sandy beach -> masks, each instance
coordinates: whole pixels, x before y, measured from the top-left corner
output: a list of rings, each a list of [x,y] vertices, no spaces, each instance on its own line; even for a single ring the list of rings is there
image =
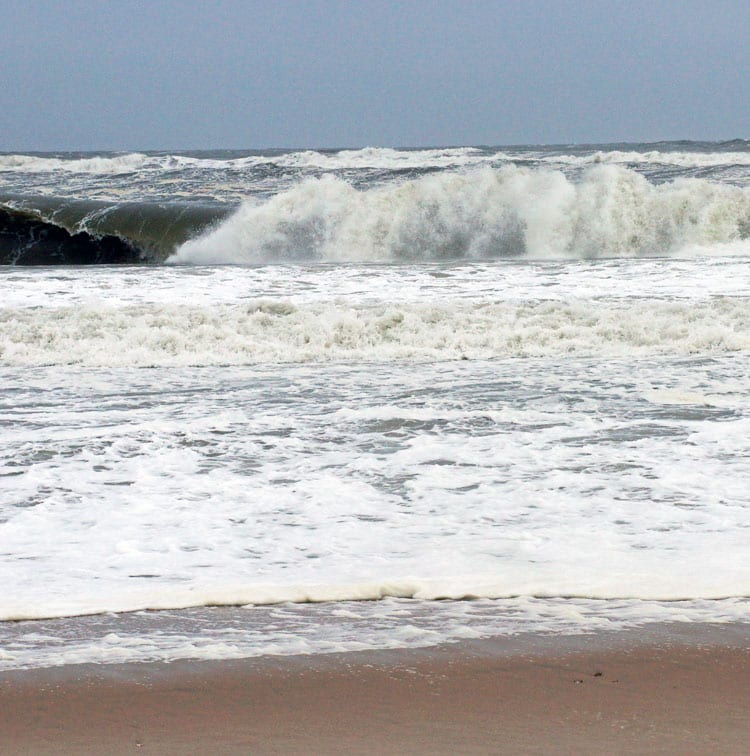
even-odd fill
[[[416,650],[379,651],[212,662],[176,662],[169,664],[85,665],[3,673],[0,677],[0,749],[5,753],[378,753],[624,753],[745,754],[750,733],[750,633],[745,625],[656,628],[607,636],[518,637]]]

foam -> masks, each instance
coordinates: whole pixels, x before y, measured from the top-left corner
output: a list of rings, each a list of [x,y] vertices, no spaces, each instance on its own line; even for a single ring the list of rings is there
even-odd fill
[[[115,174],[144,169],[170,171],[188,168],[216,170],[268,167],[302,168],[325,170],[349,170],[373,168],[382,170],[410,168],[444,168],[470,165],[509,158],[506,153],[497,152],[489,156],[480,149],[469,147],[411,150],[366,147],[362,149],[319,152],[314,150],[293,151],[277,154],[252,154],[240,157],[210,158],[176,154],[162,155],[147,155],[139,152],[108,157],[90,157],[64,158],[16,154],[0,155],[0,172],[43,173],[60,171],[74,173]]]
[[[0,172],[40,173],[63,172],[91,174],[115,174],[128,173],[141,169],[152,161],[147,155],[139,153],[133,153],[111,157],[92,157],[73,159],[66,159],[26,155],[0,155]]]
[[[0,155],[0,172],[40,173],[61,172],[101,174],[117,174],[140,170],[174,171],[189,168],[204,170],[236,170],[269,167],[295,168],[327,171],[376,170],[394,170],[426,168],[464,168],[483,165],[494,165],[529,159],[554,165],[586,166],[594,164],[667,165],[689,168],[750,165],[750,152],[725,152],[664,150],[591,150],[584,154],[551,154],[530,149],[507,148],[503,150],[472,147],[456,147],[404,150],[382,147],[365,147],[360,149],[326,150],[304,150],[215,158],[181,154],[156,154],[132,153],[120,155],[64,158],[40,155],[10,154]]]
[[[579,634],[600,630],[612,631],[641,627],[646,623],[745,622],[748,616],[748,600],[698,601],[667,603],[626,600],[607,602],[575,599],[547,600],[521,597],[512,599],[459,602],[425,602],[384,598],[377,602],[343,603],[336,605],[292,605],[228,609],[218,612],[200,609],[177,613],[144,613],[35,623],[36,633],[24,624],[5,625],[9,651],[0,650],[0,669],[24,669],[50,667],[68,664],[170,661],[178,659],[231,659],[275,655],[331,653],[368,649],[418,648],[470,639],[516,635],[523,632]]]
[[[288,191],[305,178],[331,174],[351,182],[359,188],[394,187],[425,173],[464,173],[511,167],[515,164],[551,170],[558,169],[579,181],[581,174],[591,167],[627,167],[647,176],[657,184],[680,175],[700,174],[701,178],[713,177],[719,182],[745,184],[750,152],[707,152],[707,145],[697,145],[695,149],[662,150],[636,149],[609,150],[590,147],[565,153],[561,148],[521,147],[507,148],[463,147],[402,150],[378,147],[346,150],[311,150],[271,151],[250,153],[237,151],[177,154],[145,153],[86,155],[70,153],[55,155],[0,155],[0,173],[8,193],[120,201],[173,203],[176,198],[211,200],[233,206],[252,197],[269,197]]]
[[[615,164],[642,165],[671,165],[686,168],[729,166],[750,166],[750,152],[690,152],[649,150],[645,152],[616,150],[608,151],[599,150],[587,155],[572,155],[568,154],[539,156],[540,162],[581,166],[604,163]]]
[[[18,619],[211,605],[368,600],[529,596],[692,600],[750,596],[745,530],[747,493],[744,485],[750,428],[746,380],[749,354],[705,358],[600,360],[561,359],[483,362],[283,365],[254,368],[123,370],[3,369],[2,536],[0,563],[8,588],[0,598],[0,617]],[[722,398],[708,405],[698,395]]]
[[[401,306],[463,300],[476,305],[484,303],[595,300],[633,298],[641,300],[705,300],[716,297],[745,296],[750,286],[750,267],[746,261],[750,248],[746,241],[720,247],[734,256],[721,257],[712,248],[691,248],[692,257],[665,259],[616,259],[589,261],[493,261],[408,265],[340,265],[300,264],[256,266],[160,266],[141,269],[130,267],[57,267],[53,273],[41,268],[0,267],[0,280],[3,291],[2,308],[13,309],[82,307],[86,310],[146,305],[185,305],[205,307],[246,303],[265,298],[284,299],[297,307],[325,303],[346,303],[359,306],[389,303]]]
[[[583,589],[573,587],[570,578],[554,577],[550,574],[525,580],[517,569],[512,569],[505,580],[485,575],[464,575],[441,580],[426,580],[413,577],[356,583],[306,584],[265,584],[217,588],[196,586],[191,589],[177,589],[163,585],[158,590],[118,590],[116,595],[95,594],[79,595],[74,598],[47,596],[41,605],[23,601],[4,601],[0,607],[0,622],[60,619],[67,617],[83,617],[101,614],[177,610],[206,607],[261,607],[288,604],[310,604],[384,601],[390,599],[411,599],[419,601],[462,601],[523,599],[644,602],[670,603],[688,601],[746,601],[750,599],[738,584],[736,596],[705,578],[690,587],[673,573],[662,578],[655,577],[653,586],[639,585],[636,596],[617,589],[612,580],[592,580],[589,575]],[[749,577],[746,570],[743,576],[745,586]]]
[[[677,255],[689,245],[718,246],[745,238],[750,227],[750,190],[693,179],[684,179],[656,186],[634,171],[615,165],[592,167],[576,183],[557,171],[512,167],[426,176],[417,180],[360,191],[333,175],[306,180],[264,202],[248,202],[215,229],[182,245],[168,261],[175,263],[249,263],[304,260],[376,262],[523,257],[535,259],[628,257]]]
[[[240,305],[197,307],[182,305],[157,306],[0,310],[0,364],[8,366],[69,365],[104,367],[198,366],[321,361],[451,360],[572,355],[608,357],[619,356],[718,354],[750,350],[750,302],[744,297],[723,297],[700,302],[629,299],[625,301],[588,300],[526,303],[447,301],[431,303],[383,303],[375,306],[332,301],[297,305],[291,300],[259,299]]]
[[[311,168],[326,170],[344,170],[365,169],[396,170],[408,168],[441,168],[462,167],[510,159],[506,152],[494,152],[489,155],[484,151],[474,147],[466,147],[435,149],[401,150],[386,148],[367,147],[359,150],[344,150],[322,153],[314,150],[290,153],[274,158],[273,162],[279,166]]]

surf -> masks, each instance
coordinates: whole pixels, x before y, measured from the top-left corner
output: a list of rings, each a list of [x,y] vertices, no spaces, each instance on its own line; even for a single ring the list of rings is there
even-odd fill
[[[580,179],[571,179],[560,171],[511,166],[430,175],[414,180],[361,190],[333,175],[307,179],[265,201],[248,200],[218,226],[182,244],[167,262],[189,264],[253,264],[275,262],[423,262],[514,258],[537,259],[584,259],[675,256],[691,246],[725,245],[750,238],[750,190],[698,179],[682,179],[666,184],[654,184],[633,170],[615,165],[598,165],[585,171]]]
[[[445,299],[439,302],[382,302],[375,304],[342,301],[297,303],[291,300],[257,299],[234,305],[155,304],[124,307],[98,306],[0,309],[0,365],[11,367],[78,365],[88,367],[172,367],[363,361],[383,364],[391,361],[424,362],[488,359],[653,356],[717,355],[750,351],[750,304],[745,296],[682,301],[654,299],[548,301],[519,303]]]

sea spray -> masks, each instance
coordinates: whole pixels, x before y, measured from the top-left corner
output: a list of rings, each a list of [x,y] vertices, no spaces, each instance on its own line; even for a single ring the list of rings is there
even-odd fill
[[[656,186],[634,171],[610,164],[588,169],[578,182],[557,171],[514,167],[432,175],[394,185],[359,191],[346,181],[330,175],[307,180],[265,202],[248,201],[236,213],[208,233],[184,243],[168,261],[175,263],[255,263],[285,261],[416,262],[422,261],[524,257],[529,259],[664,256],[679,254],[685,246],[730,243],[750,234],[750,190],[690,178]]]

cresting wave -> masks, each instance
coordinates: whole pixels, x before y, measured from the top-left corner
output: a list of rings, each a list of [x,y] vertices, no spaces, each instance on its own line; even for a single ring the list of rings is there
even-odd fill
[[[127,173],[144,167],[149,159],[146,155],[138,153],[131,153],[112,157],[99,156],[63,158],[39,155],[10,154],[0,155],[0,172],[51,173],[61,171],[77,173],[104,174],[112,174]]]
[[[365,147],[360,149],[294,150],[233,151],[172,153],[80,154],[0,154],[0,173],[54,173],[59,172],[98,175],[119,175],[137,172],[156,172],[182,170],[187,168],[213,170],[238,169],[262,167],[313,168],[324,170],[346,170],[368,168],[385,170],[416,167],[451,168],[505,163],[517,159],[537,159],[543,162],[577,165],[596,163],[652,164],[691,167],[730,165],[750,165],[749,143],[746,139],[722,143],[681,142],[640,145],[643,149],[608,149],[606,145],[571,148],[550,146],[545,151],[527,147],[453,147],[410,149],[398,149],[383,147]]]
[[[118,175],[141,171],[154,172],[194,169],[218,170],[255,168],[259,167],[314,168],[325,170],[373,168],[378,169],[396,169],[412,167],[427,167],[440,168],[464,166],[509,159],[508,153],[500,151],[486,151],[472,147],[399,150],[389,148],[366,148],[355,150],[307,150],[295,151],[267,150],[258,154],[240,155],[236,157],[211,157],[204,153],[190,154],[152,154],[134,153],[119,155],[63,158],[38,155],[0,155],[0,172],[33,173],[51,173],[58,172],[105,175]]]
[[[750,238],[750,189],[695,179],[682,179],[666,184],[653,184],[635,171],[616,165],[595,165],[574,180],[557,170],[508,166],[497,169],[488,167],[440,173],[360,190],[344,179],[330,174],[304,180],[268,199],[249,200],[237,208],[227,204],[191,202],[115,202],[16,196],[0,197],[0,264],[61,264],[163,262],[182,264],[261,264],[279,262],[409,262],[512,258],[547,259],[580,259],[683,255],[696,245],[724,255],[721,246]]]
[[[656,165],[685,167],[744,166],[750,165],[750,152],[709,152],[705,153],[687,152],[664,152],[657,150],[642,152],[631,150],[616,150],[604,151],[600,150],[588,155],[569,155],[565,154],[539,157],[541,162],[574,165],[587,165],[603,163],[638,165]]]
[[[0,205],[0,264],[6,265],[109,264],[136,262],[143,258],[142,252],[133,244],[116,235],[104,234],[95,236],[85,231],[71,231],[61,226],[42,219],[38,213],[15,209],[6,205]]]
[[[337,303],[315,303],[299,306],[284,300],[256,300],[246,304],[209,307],[161,306],[0,310],[0,364],[7,366],[79,365],[93,367],[203,366],[322,361],[454,360],[567,355],[616,357],[627,356],[713,354],[750,350],[750,301],[743,297],[721,297],[700,302],[639,299],[620,301],[593,300],[510,303],[447,301],[437,304],[410,303],[372,306]]]
[[[329,175],[305,181],[263,203],[244,203],[236,213],[205,235],[185,242],[168,261],[172,263],[214,264],[312,260],[366,262],[426,261],[523,257],[536,259],[659,256],[675,255],[691,245],[721,245],[750,237],[750,190],[690,178],[656,186],[631,169],[610,165],[591,168],[576,182],[557,171],[509,166],[496,170],[487,168],[464,173],[442,173],[399,184],[359,191],[341,179]]]

